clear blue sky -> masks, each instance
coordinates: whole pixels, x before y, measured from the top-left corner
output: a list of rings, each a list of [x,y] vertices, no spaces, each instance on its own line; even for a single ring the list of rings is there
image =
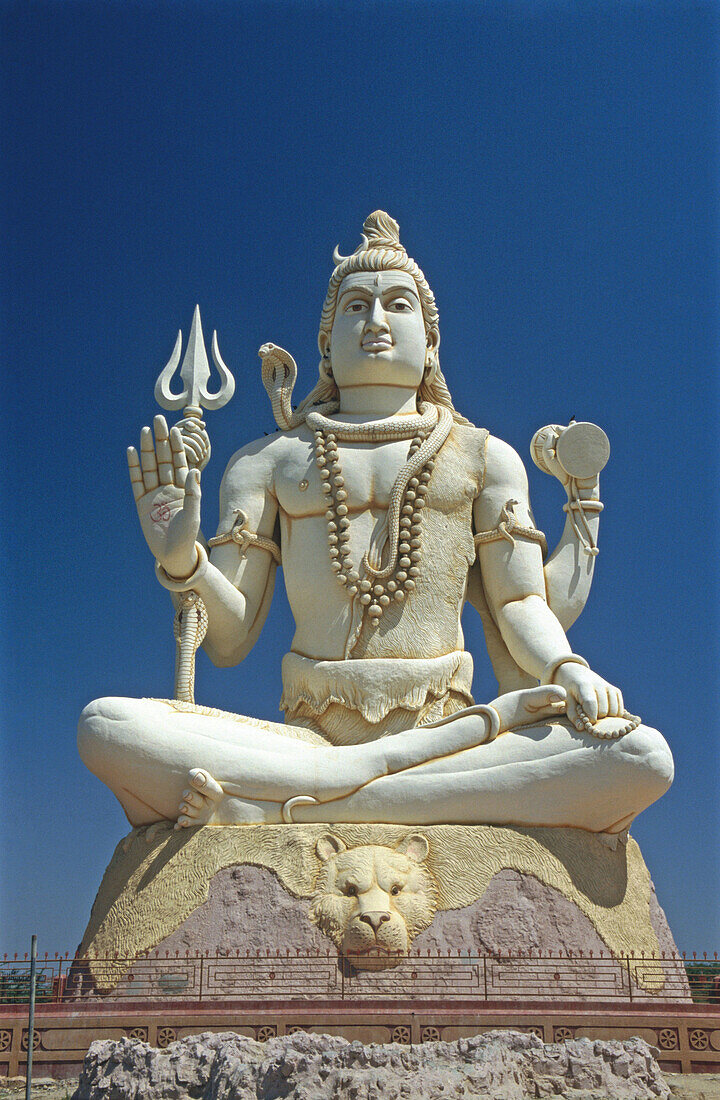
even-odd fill
[[[377,206],[392,212],[436,293],[441,317],[442,365],[459,409],[517,447],[528,464],[536,516],[553,543],[562,527],[562,490],[529,464],[528,442],[539,425],[576,416],[603,424],[614,449],[602,483],[601,556],[588,608],[570,636],[575,648],[624,690],[628,707],[665,732],[677,759],[676,785],[633,826],[681,948],[719,947],[718,783],[718,75],[720,16],[718,3],[612,2],[291,2],[2,3],[2,270],[3,584],[1,648],[3,913],[0,950],[24,950],[34,930],[43,950],[75,950],[102,874],[127,825],[115,798],[81,765],[74,746],[77,715],[90,699],[104,694],[163,696],[172,691],[172,616],[138,530],[124,453],[156,411],[152,386],[197,301],[239,383],[233,404],[208,417],[214,456],[203,478],[205,531],[215,529],[219,479],[233,449],[274,427],[255,351],[267,339],[289,348],[299,362],[303,394],[317,375],[316,333],[334,244],[355,248],[363,218]],[[199,658],[197,701],[276,718],[280,664],[292,627],[281,583],[257,651],[235,670],[216,670]],[[468,608],[465,637],[476,656],[476,697],[494,693],[478,620]]]

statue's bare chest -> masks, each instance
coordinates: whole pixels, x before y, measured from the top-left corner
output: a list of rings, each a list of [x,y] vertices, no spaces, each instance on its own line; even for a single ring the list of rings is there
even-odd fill
[[[407,460],[410,441],[402,440],[386,443],[351,444],[338,443],[339,465],[350,512],[387,508],[398,473]],[[298,439],[293,441],[287,453],[277,466],[275,476],[275,492],[280,508],[287,516],[299,518],[324,513],[326,508],[320,472],[312,443]]]

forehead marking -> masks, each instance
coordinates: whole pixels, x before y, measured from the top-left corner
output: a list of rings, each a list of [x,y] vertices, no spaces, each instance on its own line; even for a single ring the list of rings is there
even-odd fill
[[[380,275],[379,273],[375,275],[374,284],[376,287],[380,285]]]

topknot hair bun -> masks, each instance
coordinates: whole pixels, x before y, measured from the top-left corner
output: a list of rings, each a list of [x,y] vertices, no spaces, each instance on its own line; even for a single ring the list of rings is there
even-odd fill
[[[376,210],[368,216],[363,225],[363,234],[367,241],[366,247],[370,249],[381,248],[389,248],[404,251],[404,247],[400,244],[399,225],[392,217],[382,210]]]

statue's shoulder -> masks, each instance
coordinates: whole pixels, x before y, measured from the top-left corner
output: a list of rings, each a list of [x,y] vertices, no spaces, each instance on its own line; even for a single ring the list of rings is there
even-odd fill
[[[308,430],[302,427],[289,431],[278,431],[249,442],[233,454],[228,463],[223,478],[224,485],[231,485],[237,483],[271,484],[278,465],[286,460],[301,446],[307,447],[307,440],[303,441],[302,436],[308,434]]]
[[[486,447],[485,488],[493,485],[514,486],[525,491],[527,490],[527,473],[524,465],[517,451],[508,443],[488,433]]]

